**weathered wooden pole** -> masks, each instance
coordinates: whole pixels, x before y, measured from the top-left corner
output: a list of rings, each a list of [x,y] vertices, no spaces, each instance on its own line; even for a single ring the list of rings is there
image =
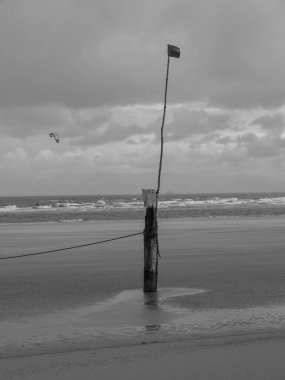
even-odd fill
[[[143,292],[157,292],[158,262],[158,255],[157,232],[157,224],[156,211],[157,207],[156,203],[157,201],[157,197],[156,190],[152,189],[142,189],[142,195],[145,207],[146,207],[145,223],[144,238],[144,281]]]
[[[164,103],[163,115],[161,129],[161,142],[160,159],[159,164],[158,179],[158,183],[157,185],[156,196],[158,200],[159,190],[160,192],[160,183],[162,166],[163,150],[164,137],[163,136],[164,126],[166,113],[167,103],[167,94],[168,84],[169,70],[170,58],[168,53],[167,65],[166,80],[165,84]]]
[[[180,50],[178,47],[167,44],[167,66],[164,97],[164,105],[161,129],[161,147],[159,164],[158,177],[157,190],[151,189],[143,189],[142,193],[144,204],[146,208],[144,239],[144,292],[157,292],[158,263],[159,252],[158,241],[157,209],[158,203],[158,199],[160,188],[161,173],[162,169],[163,149],[164,138],[163,135],[167,104],[167,95],[169,71],[170,57],[179,58],[180,56]]]
[[[160,158],[159,165],[158,178],[158,182],[156,194],[157,194],[157,200],[159,195],[160,187],[160,183],[162,166],[163,152],[164,136],[163,138],[164,129],[165,117],[166,115],[167,101],[168,81],[169,73],[170,57],[180,58],[180,50],[178,47],[171,45],[167,44],[167,64],[166,79],[165,83],[164,102],[163,115],[161,129],[161,143]]]

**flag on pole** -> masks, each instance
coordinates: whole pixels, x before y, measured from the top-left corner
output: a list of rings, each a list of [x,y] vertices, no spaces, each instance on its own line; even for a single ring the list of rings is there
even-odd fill
[[[179,58],[180,56],[180,48],[177,47],[173,45],[169,45],[168,43],[168,56],[170,57]]]

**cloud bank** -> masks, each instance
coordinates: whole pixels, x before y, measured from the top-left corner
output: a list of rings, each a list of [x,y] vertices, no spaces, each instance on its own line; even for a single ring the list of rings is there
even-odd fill
[[[285,183],[283,179],[284,145],[285,55],[283,47],[285,38],[285,2],[280,0],[268,2],[242,0],[238,2],[225,0],[162,0],[154,1],[123,0],[116,2],[109,0],[26,0],[22,1],[0,1],[0,46],[1,50],[0,83],[0,156],[1,194],[49,194],[139,193],[142,187],[156,187],[160,142],[160,135],[166,67],[166,44],[170,43],[181,47],[181,59],[171,59],[165,137],[162,191],[194,192],[209,191],[285,191]],[[52,130],[60,134],[60,144],[55,144],[48,135]]]

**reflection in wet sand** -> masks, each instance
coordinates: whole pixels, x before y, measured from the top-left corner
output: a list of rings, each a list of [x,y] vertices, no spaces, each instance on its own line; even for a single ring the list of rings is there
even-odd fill
[[[178,309],[164,303],[174,297],[180,297],[198,294],[205,291],[200,289],[176,288],[162,288],[156,293],[144,294],[141,289],[127,290],[121,292],[115,296],[89,306],[47,314],[36,317],[6,321],[1,322],[0,329],[1,338],[0,349],[0,356],[5,355],[10,352],[14,353],[22,350],[34,352],[45,352],[56,347],[63,349],[68,349],[86,342],[99,347],[124,341],[130,339],[140,339],[145,336],[162,333],[167,330],[167,326],[179,316]]]
[[[130,290],[126,290],[113,297],[101,302],[87,308],[82,308],[78,310],[78,317],[84,320],[84,324],[92,325],[94,329],[103,328],[110,330],[121,328],[126,328],[130,327],[143,328],[146,326],[160,326],[168,323],[173,320],[179,311],[176,307],[172,307],[166,302],[172,298],[177,297],[189,296],[201,293],[205,291],[200,289],[176,288],[161,288],[158,292],[152,293],[143,293],[143,291],[138,289]]]
[[[184,288],[162,288],[156,293],[143,293],[141,289],[125,290],[115,296],[87,307],[67,310],[22,320],[3,322],[0,329],[1,338],[0,349],[0,356],[4,356],[10,353],[14,354],[22,351],[37,352],[48,352],[56,349],[61,350],[72,349],[85,346],[100,347],[133,343],[143,343],[147,341],[162,341],[174,336],[179,340],[179,337],[204,336],[232,334],[238,331],[249,331],[285,328],[285,305],[277,305],[236,309],[238,308],[226,309],[213,308],[205,309],[195,309],[185,307],[185,297],[202,295],[207,290]]]
[[[161,329],[161,325],[157,325],[155,324],[153,325],[146,325],[145,328],[145,332],[146,334],[150,334],[156,332],[157,332]]]
[[[222,332],[254,329],[275,328],[285,328],[285,308],[284,304],[253,307],[224,309],[218,308],[198,309],[185,307],[185,297],[194,296],[199,297],[199,294],[205,294],[206,290],[199,289],[179,288],[162,288],[156,293],[144,293],[140,290],[126,290],[100,304],[94,305],[91,311],[88,312],[81,310],[81,317],[85,318],[86,323],[92,323],[94,329],[102,329],[118,336],[139,336],[144,334],[157,333],[161,335],[184,334],[209,334],[218,332]],[[100,313],[104,311],[104,316]]]

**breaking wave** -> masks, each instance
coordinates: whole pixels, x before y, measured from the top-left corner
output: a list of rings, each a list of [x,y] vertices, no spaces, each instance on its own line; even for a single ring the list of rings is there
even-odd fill
[[[144,209],[144,205],[141,196],[127,195],[114,196],[106,195],[105,196],[39,197],[0,197],[0,223],[42,222],[53,221],[61,222],[98,220],[107,219],[134,219],[141,218]],[[158,205],[160,216],[168,218],[173,217],[178,218],[183,217],[204,217],[254,215],[278,215],[285,214],[285,193],[239,193],[235,194],[168,194],[160,195]]]

